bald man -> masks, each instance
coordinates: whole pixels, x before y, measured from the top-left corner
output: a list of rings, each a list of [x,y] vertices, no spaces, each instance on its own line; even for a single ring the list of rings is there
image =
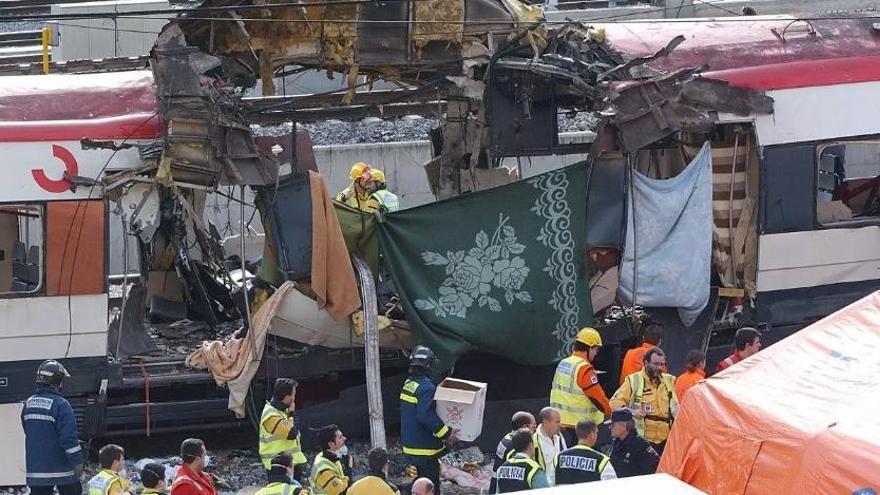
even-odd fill
[[[430,479],[422,477],[424,478],[419,478],[414,481],[410,491],[412,495],[434,495],[434,484]]]
[[[512,455],[513,451],[510,445],[512,435],[517,431],[526,427],[533,434],[536,429],[536,421],[534,415],[525,411],[518,411],[512,415],[511,422],[511,431],[500,440],[496,449],[495,458],[493,466],[493,473]],[[495,487],[496,479],[493,477],[490,482],[490,486],[489,493],[495,493]]]
[[[545,472],[550,486],[554,486],[555,478],[554,480],[555,471],[552,469],[553,461],[559,453],[567,449],[566,441],[563,438],[561,432],[561,416],[558,410],[552,407],[544,407],[540,412],[538,418],[538,424],[536,430],[533,435],[533,439],[535,447],[535,454],[534,459]]]

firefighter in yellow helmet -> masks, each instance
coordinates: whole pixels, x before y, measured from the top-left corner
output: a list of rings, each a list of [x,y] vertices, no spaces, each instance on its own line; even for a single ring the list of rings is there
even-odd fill
[[[370,213],[374,212],[383,207],[388,211],[395,211],[399,209],[399,204],[397,196],[387,190],[385,174],[380,170],[376,169],[365,163],[359,162],[353,165],[350,171],[351,184],[337,194],[336,200],[354,208]]]
[[[568,442],[577,443],[575,429],[578,422],[585,419],[601,424],[610,416],[612,411],[607,396],[599,383],[598,376],[592,363],[602,346],[602,340],[598,331],[590,327],[586,327],[577,332],[572,355],[560,361],[555,372],[550,394],[550,405],[560,411],[562,432]]]

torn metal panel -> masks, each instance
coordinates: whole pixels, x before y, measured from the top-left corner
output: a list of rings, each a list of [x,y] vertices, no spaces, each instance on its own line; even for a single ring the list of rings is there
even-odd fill
[[[421,49],[430,41],[445,41],[460,44],[464,33],[465,7],[465,0],[426,0],[411,3],[414,7],[413,11],[412,42],[417,49]]]
[[[758,90],[730,86],[727,82],[708,78],[697,77],[685,85],[681,96],[682,102],[692,106],[745,116],[753,114],[768,114],[773,113],[773,98]]]
[[[358,62],[366,66],[372,64],[381,65],[391,64],[396,65],[404,65],[408,59],[409,49],[407,41],[409,28],[406,23],[409,19],[409,2],[391,1],[386,0],[361,4],[359,20],[366,21],[358,24],[357,41]],[[379,21],[392,21],[387,23]]]

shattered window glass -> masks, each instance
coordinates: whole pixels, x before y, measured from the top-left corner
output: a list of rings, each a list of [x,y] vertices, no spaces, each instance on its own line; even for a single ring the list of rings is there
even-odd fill
[[[876,221],[880,215],[880,142],[838,142],[817,146],[818,173],[817,178],[817,217],[821,225],[867,220]]]
[[[44,216],[42,206],[24,204],[0,205],[0,295],[28,293],[36,292],[41,284],[43,271],[44,233]]]

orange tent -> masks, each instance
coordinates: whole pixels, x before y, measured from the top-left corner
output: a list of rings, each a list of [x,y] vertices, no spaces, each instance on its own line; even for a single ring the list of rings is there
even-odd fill
[[[839,311],[693,387],[684,398],[658,470],[670,474],[696,487],[713,494],[836,494],[875,493],[865,488],[880,491],[880,291],[875,293]]]

